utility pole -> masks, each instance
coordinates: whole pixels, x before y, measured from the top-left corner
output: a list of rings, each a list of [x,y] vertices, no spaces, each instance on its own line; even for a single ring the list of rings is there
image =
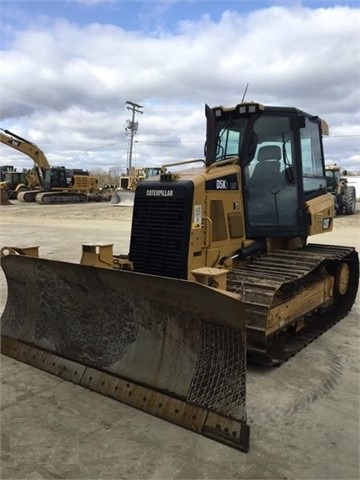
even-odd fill
[[[127,120],[125,130],[130,130],[130,141],[128,157],[128,173],[129,175],[132,165],[132,159],[133,149],[134,135],[138,129],[138,122],[135,122],[135,113],[143,114],[142,108],[144,107],[135,103],[130,101],[126,101],[127,109],[132,112],[132,116],[131,120]]]

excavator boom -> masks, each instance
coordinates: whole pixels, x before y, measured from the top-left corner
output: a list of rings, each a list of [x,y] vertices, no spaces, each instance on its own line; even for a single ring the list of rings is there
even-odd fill
[[[88,172],[83,170],[74,170],[63,167],[51,167],[47,158],[44,153],[38,146],[8,130],[0,129],[0,141],[5,144],[21,152],[30,157],[33,161],[35,166],[27,172],[26,181],[26,185],[24,185],[22,191],[17,192],[17,199],[23,203],[29,203],[36,202],[40,204],[53,204],[86,202],[90,198],[95,197],[98,192],[98,179],[94,176],[90,176]]]
[[[5,144],[29,156],[37,167],[42,170],[50,169],[50,165],[46,156],[42,150],[38,146],[8,130],[0,129],[0,141]]]

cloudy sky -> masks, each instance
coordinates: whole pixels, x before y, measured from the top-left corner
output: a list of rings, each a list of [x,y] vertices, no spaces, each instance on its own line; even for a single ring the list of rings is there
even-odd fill
[[[143,113],[135,116],[140,125],[134,142],[133,164],[155,166],[170,162],[202,157],[205,132],[204,104],[229,106],[239,102],[248,83],[247,99],[265,104],[293,106],[326,119],[330,126],[330,136],[324,140],[326,160],[360,172],[360,9],[358,0],[336,1],[186,0],[132,1],[112,0],[0,0],[0,126],[34,142],[45,152],[51,164],[102,170],[125,169],[128,155],[129,135],[125,129],[126,121],[132,117],[126,101],[141,105]],[[13,164],[19,168],[30,166],[28,158],[0,144],[1,164]]]

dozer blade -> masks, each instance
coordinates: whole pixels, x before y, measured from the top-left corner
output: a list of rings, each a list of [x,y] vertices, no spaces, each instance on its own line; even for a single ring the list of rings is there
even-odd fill
[[[133,207],[134,205],[135,191],[129,190],[119,190],[115,192],[114,193],[111,199],[111,204],[113,205],[124,206],[128,206]]]
[[[110,202],[112,205],[116,205],[120,203],[120,197],[117,191],[115,191],[112,195],[111,200],[110,198]]]
[[[193,282],[43,259],[22,255],[9,254],[1,259],[8,286],[8,299],[1,319],[2,337],[2,353],[189,429],[246,452],[249,446],[249,428],[246,423],[245,398],[246,348],[244,306],[234,294],[227,294]]]
[[[0,205],[9,205],[13,204],[9,201],[9,196],[6,190],[0,188]]]

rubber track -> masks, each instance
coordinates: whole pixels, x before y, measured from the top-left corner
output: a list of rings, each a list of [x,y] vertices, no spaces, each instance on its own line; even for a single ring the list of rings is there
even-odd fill
[[[294,251],[277,250],[271,253],[267,253],[255,259],[244,268],[236,269],[228,274],[228,289],[241,295],[246,305],[246,313],[250,324],[265,325],[269,309],[278,303],[294,297],[305,287],[309,285],[320,276],[323,269],[334,270],[344,261],[348,263],[350,272],[350,281],[347,293],[343,296],[337,296],[334,303],[329,307],[313,313],[307,320],[306,326],[296,334],[283,331],[275,337],[270,345],[266,345],[265,329],[259,329],[259,343],[255,346],[248,342],[248,361],[270,366],[282,363],[291,357],[344,317],[350,310],[355,300],[359,278],[359,266],[358,255],[353,247],[348,247],[314,244],[309,244],[301,249]]]

